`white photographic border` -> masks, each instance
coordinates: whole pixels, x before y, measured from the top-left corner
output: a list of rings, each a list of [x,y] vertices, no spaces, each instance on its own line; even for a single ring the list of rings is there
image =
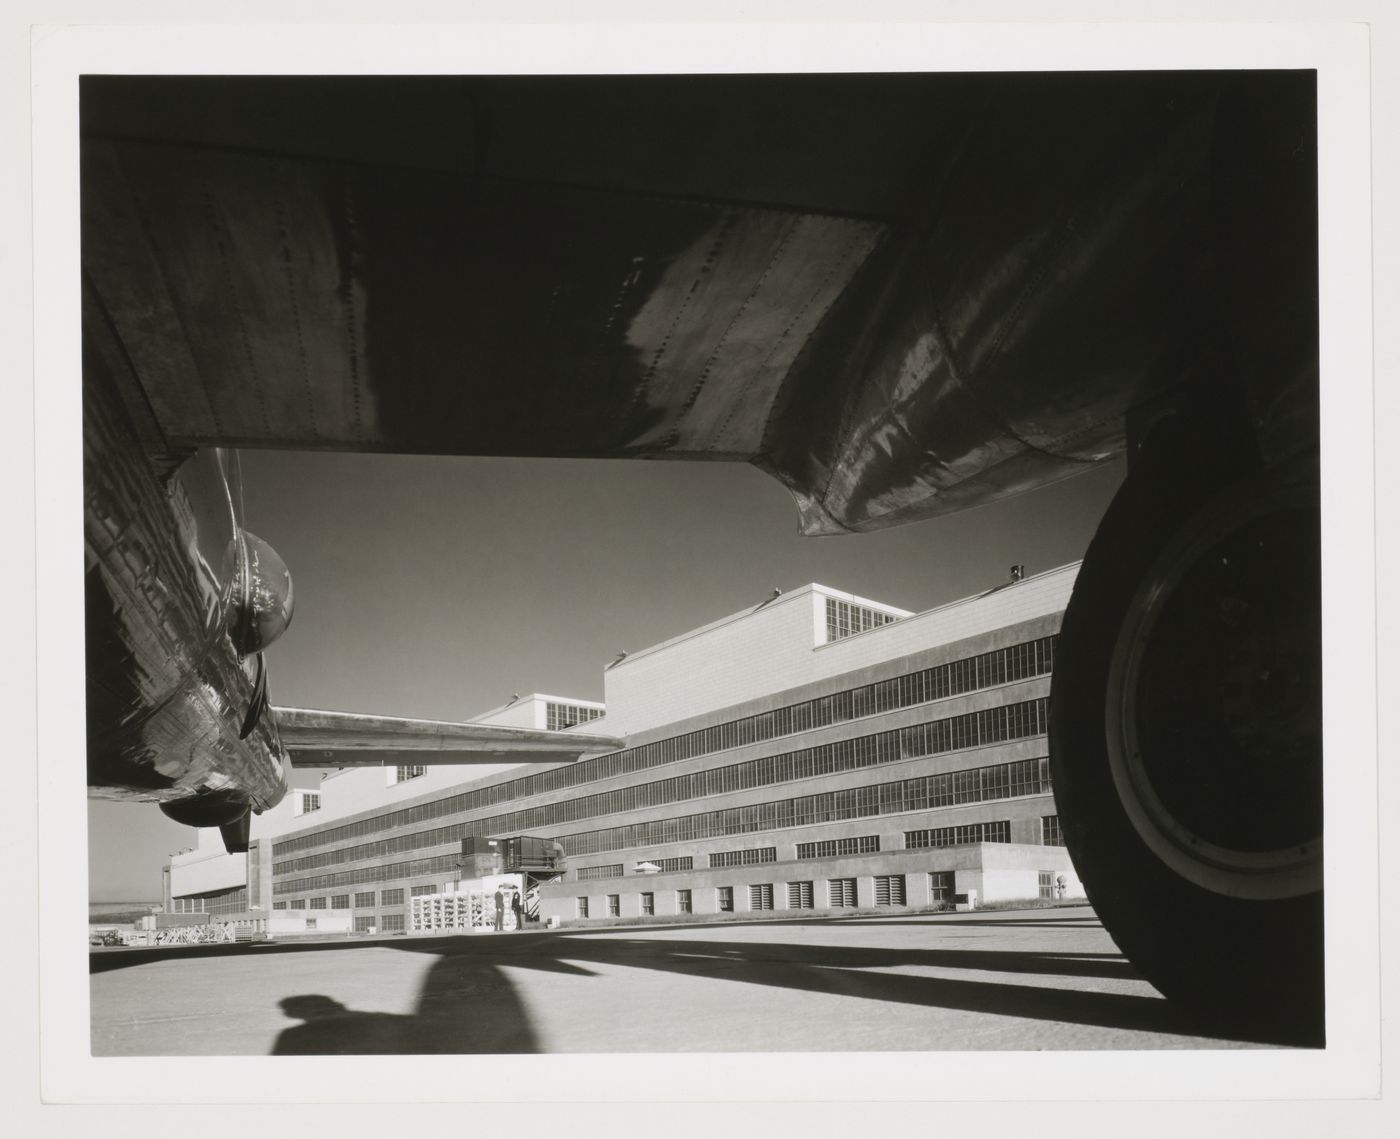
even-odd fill
[[[56,1103],[341,1103],[520,1100],[525,1086],[533,1103],[720,1100],[795,1104],[825,1099],[939,1101],[1327,1100],[1371,1097],[1379,1092],[1379,948],[1371,298],[1369,36],[1359,24],[697,24],[662,25],[282,25],[55,27],[36,30],[32,53],[37,541],[40,1001],[43,1098]],[[758,1055],[469,1057],[91,1058],[84,909],[71,901],[86,880],[82,715],[73,714],[82,670],[82,588],[77,76],[84,73],[213,74],[479,72],[1213,69],[1316,67],[1319,103],[1322,334],[1327,887],[1328,1047],[1323,1051],[995,1052]]]

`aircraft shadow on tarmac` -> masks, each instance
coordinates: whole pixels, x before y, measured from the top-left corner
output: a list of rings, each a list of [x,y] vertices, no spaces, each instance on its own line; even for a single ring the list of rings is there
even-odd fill
[[[595,972],[587,966],[636,968],[801,991],[1065,1023],[1276,1044],[1294,1043],[1263,1024],[1247,1029],[1214,1025],[1157,997],[1088,991],[1073,986],[1073,978],[1135,979],[1138,975],[1120,954],[925,948],[886,948],[661,939],[561,934],[454,937],[372,943],[382,947],[437,956],[421,988],[416,1013],[408,1017],[348,1010],[323,994],[304,994],[281,1001],[283,1013],[300,1023],[282,1031],[273,1054],[327,1054],[522,1053],[542,1050],[528,1012],[502,966],[569,974],[586,983]],[[972,970],[983,976],[951,978],[869,971],[903,967]],[[226,950],[264,954],[365,947],[364,942]],[[1066,984],[1047,987],[1001,979],[1007,974],[1066,977]]]
[[[935,917],[921,919],[917,918],[900,919],[899,925],[928,925],[941,927],[990,926],[998,929],[1017,928],[1031,928],[1039,930],[1052,929],[1073,929],[1080,930],[1097,926],[1098,922],[1094,919],[1074,918],[1040,921],[1003,921],[992,919],[950,919]]]
[[[91,955],[92,973],[176,958],[340,951],[378,947],[437,956],[422,985],[415,1014],[404,1016],[349,1010],[322,993],[301,994],[281,1001],[283,1014],[299,1022],[280,1033],[273,1054],[329,1054],[522,1053],[542,1050],[528,1012],[502,966],[574,975],[584,984],[594,973],[588,966],[626,967],[795,990],[1080,1025],[1281,1045],[1298,1044],[1268,1024],[1220,1025],[1154,996],[1089,991],[1075,986],[1073,978],[1131,980],[1139,976],[1121,954],[925,947],[909,948],[687,940],[618,936],[617,931],[569,931],[484,936],[466,936],[299,944],[238,945],[105,952]],[[939,918],[928,923],[1078,929],[1097,924],[1093,918],[1017,922],[976,918]],[[975,971],[976,977],[930,976],[868,971],[905,967]],[[1063,985],[1018,984],[1007,975],[1064,977]]]
[[[306,994],[281,1000],[278,1005],[288,1017],[304,1022],[281,1032],[273,1049],[274,1055],[383,1054],[417,1053],[427,1051],[424,1031],[418,1017],[355,1011],[322,994]]]

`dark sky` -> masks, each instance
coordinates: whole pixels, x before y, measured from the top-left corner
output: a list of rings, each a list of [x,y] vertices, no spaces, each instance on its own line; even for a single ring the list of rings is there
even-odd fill
[[[531,691],[601,700],[603,667],[622,649],[637,650],[756,603],[771,593],[813,581],[918,612],[1004,582],[1013,562],[1037,572],[1079,559],[1123,474],[1120,462],[1010,501],[870,535],[803,538],[793,502],[782,485],[743,464],[453,458],[253,452],[242,453],[245,524],[281,552],[294,577],[295,621],[267,655],[273,703],[443,719],[464,719]],[[161,868],[169,852],[192,844],[194,832],[166,820],[154,806],[90,802],[90,899],[159,900]],[[298,782],[314,786],[315,772],[305,772]]]

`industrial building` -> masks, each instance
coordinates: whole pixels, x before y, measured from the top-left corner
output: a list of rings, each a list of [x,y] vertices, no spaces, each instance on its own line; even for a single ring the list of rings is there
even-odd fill
[[[1060,836],[1047,763],[1046,706],[1058,630],[1078,566],[1010,580],[976,597],[915,614],[813,583],[624,657],[606,668],[603,703],[534,693],[474,718],[480,722],[568,731],[581,723],[625,739],[625,748],[565,765],[527,765],[472,778],[468,766],[352,768],[327,774],[316,791],[297,791],[257,821],[247,855],[224,855],[216,831],[202,833],[197,849],[174,856],[166,872],[166,910],[207,912],[212,922],[251,923],[271,934],[321,931],[407,933],[491,927],[488,895],[499,886],[519,890],[542,923],[776,912],[901,908],[1084,896]],[[562,851],[562,862],[528,868],[503,864],[491,845],[515,836],[536,836]]]

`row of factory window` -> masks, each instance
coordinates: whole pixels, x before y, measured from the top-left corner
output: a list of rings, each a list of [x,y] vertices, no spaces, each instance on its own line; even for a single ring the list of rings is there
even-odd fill
[[[1047,760],[1041,758],[985,767],[975,786],[963,786],[961,795],[951,799],[947,793],[948,775],[926,776],[834,792],[822,793],[560,836],[558,840],[570,857],[840,821],[1046,793],[1051,790]]]
[[[907,902],[905,874],[877,875],[873,878],[874,904],[878,906],[903,906]],[[854,908],[857,904],[857,885],[855,877],[826,879],[826,906],[833,908]],[[785,882],[786,909],[817,909],[817,880]],[[609,894],[604,897],[605,910],[595,913],[590,896],[576,897],[576,918],[621,917],[621,894]],[[749,911],[766,911],[775,909],[775,883],[755,883],[747,886]],[[930,903],[947,904],[953,900],[953,872],[929,872]],[[715,912],[735,913],[735,888],[732,884],[714,887]],[[675,912],[681,914],[694,913],[693,889],[675,890]],[[655,892],[641,892],[637,911],[644,916],[655,915]]]
[[[401,913],[385,914],[376,919],[373,915],[362,915],[354,917],[354,931],[362,933],[375,931],[382,932],[403,932],[405,928],[405,915]]]
[[[995,821],[904,831],[904,849],[938,848],[979,843],[1011,843],[1010,820]],[[794,844],[796,860],[825,859],[880,852],[880,836],[866,835]],[[777,862],[777,847],[766,847],[710,853],[708,859],[710,869]],[[625,873],[623,863],[578,868],[576,879],[582,881],[624,877]],[[1041,817],[1041,845],[1064,846],[1057,815]],[[686,857],[684,869],[691,869],[691,859]]]
[[[743,762],[703,771],[442,827],[275,863],[274,875],[294,873],[458,841],[463,838],[505,833],[528,833],[585,819],[828,775],[1040,735],[1046,731],[1046,701],[1042,698]],[[1005,794],[988,794],[982,783],[998,768],[973,768],[934,777],[940,781],[933,793],[935,807],[1028,793],[1012,785],[1036,776],[1008,774]]]
[[[1009,844],[1012,840],[1010,819],[925,829],[903,831],[903,849],[936,849],[979,843]],[[795,844],[795,860],[815,860],[881,852],[880,835],[865,835]],[[778,861],[776,846],[710,853],[709,868],[759,865]],[[291,900],[291,909],[350,909],[351,894]],[[625,865],[618,863],[578,868],[576,875],[579,881],[612,879],[625,877]],[[1041,845],[1054,846],[1063,845],[1058,815],[1048,815],[1040,818]],[[405,896],[403,887],[379,891],[379,906],[403,905]],[[658,868],[663,861],[668,871],[693,870],[693,857],[652,861]],[[366,891],[353,894],[354,909],[373,908],[376,903],[375,891]],[[436,894],[440,888],[436,883],[412,886],[408,893],[413,897]],[[288,901],[275,901],[273,909],[287,909]]]
[[[758,742],[1038,676],[1051,673],[1056,637],[1046,637],[982,654],[646,744],[448,796],[435,801],[289,837],[273,844],[276,857],[454,814],[467,812]]]
[[[599,865],[580,868],[576,873],[577,880],[589,880],[622,877],[625,871],[622,863]],[[692,856],[680,856],[676,857],[648,859],[648,863],[655,867],[655,873],[666,873],[693,870],[694,860]]]
[[[297,899],[290,902],[290,909],[328,909],[339,910],[352,908],[352,895],[348,893],[305,899]],[[378,892],[378,906],[396,906],[404,904],[405,888],[390,888]],[[353,893],[353,909],[367,909],[376,907],[376,892],[371,890]],[[426,894],[436,894],[439,889],[438,884],[414,886],[410,888],[411,896],[415,897]],[[277,901],[272,904],[274,909],[288,909],[288,901]]]
[[[362,867],[347,871],[301,879],[274,883],[273,895],[299,892],[315,889],[328,889],[458,871],[461,864],[461,854],[454,853],[394,863]]]
[[[273,910],[280,910],[290,908],[294,910],[307,909],[319,910],[324,909],[340,910],[352,908],[350,894],[335,895],[300,899],[273,901]],[[395,906],[404,904],[405,892],[403,888],[380,890],[378,904],[382,906]],[[353,909],[371,909],[376,907],[376,891],[354,893]],[[412,896],[438,892],[438,885],[412,887]]]
[[[353,930],[358,933],[381,932],[405,932],[405,915],[401,912],[376,915],[354,915],[353,920]],[[286,902],[274,903],[274,909],[287,909]],[[307,929],[315,929],[314,919],[307,918]],[[294,903],[290,908],[295,909],[303,908]]]
[[[570,857],[829,822],[1047,793],[1051,790],[1048,760],[1043,757],[986,767],[817,794],[561,836],[557,839]],[[430,858],[274,882],[274,895],[435,873],[437,865],[455,864],[456,854]],[[452,842],[477,823],[465,823],[449,829],[437,842]],[[434,867],[422,870],[400,870],[418,865]]]
[[[877,875],[873,879],[874,906],[902,906],[907,903],[906,874]],[[826,879],[826,906],[832,908],[853,908],[857,906],[857,885],[855,877]],[[353,918],[354,932],[404,932],[405,916],[402,912],[376,915],[358,915]],[[817,881],[806,880],[785,882],[786,909],[817,909]],[[949,905],[953,900],[954,874],[950,871],[928,873],[930,905]],[[595,916],[621,917],[621,894],[605,895],[605,910],[594,916],[590,897],[581,896],[576,899],[576,917],[585,919]],[[758,883],[748,885],[749,911],[766,911],[775,909],[775,883]],[[1038,871],[1038,898],[1052,901],[1057,896],[1058,877],[1055,871]],[[716,912],[735,912],[735,889],[732,885],[715,887]],[[675,890],[675,913],[686,914],[694,913],[692,889]],[[655,892],[641,892],[637,911],[643,916],[655,916]],[[285,903],[277,903],[274,908],[284,908]]]
[[[878,852],[880,848],[879,835],[852,837],[796,844],[795,852],[797,860],[806,860]]]
[[[581,881],[588,880],[595,880],[622,877],[624,873],[624,866],[620,864],[599,865],[581,868],[577,871],[576,878]]]
[[[826,625],[828,642],[840,639],[891,623],[898,619],[892,614],[832,598],[827,598],[825,604]]]
[[[604,714],[604,709],[581,705],[546,702],[546,726],[548,730],[561,730],[601,718]]]
[[[198,895],[187,895],[170,898],[170,913],[199,913],[218,914],[237,913],[247,911],[249,907],[246,885]]]
[[[796,844],[796,856],[798,860],[834,857],[849,854],[879,852],[879,836],[862,836],[857,838],[848,838]],[[777,861],[777,847],[765,847],[709,853],[708,864],[710,869],[763,864]],[[581,867],[576,871],[576,880],[583,881],[623,877],[625,873],[623,863]],[[683,869],[691,869],[692,857],[681,860],[668,860],[685,862]]]

